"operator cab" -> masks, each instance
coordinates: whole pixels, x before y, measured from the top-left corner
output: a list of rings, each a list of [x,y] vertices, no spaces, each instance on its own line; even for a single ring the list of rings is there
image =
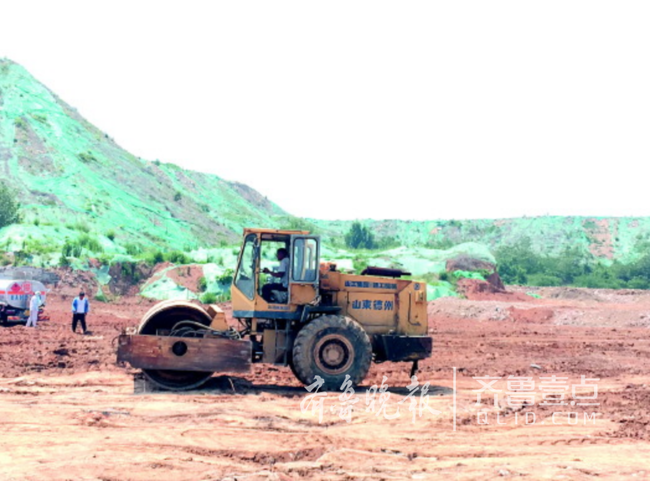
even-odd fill
[[[319,255],[319,237],[311,235],[306,231],[291,231],[263,229],[247,229],[244,233],[244,242],[240,253],[239,260],[233,283],[233,310],[246,312],[246,317],[258,317],[257,313],[272,311],[292,311],[296,305],[306,304],[314,300],[318,295]],[[279,274],[285,266],[289,268],[286,277]]]

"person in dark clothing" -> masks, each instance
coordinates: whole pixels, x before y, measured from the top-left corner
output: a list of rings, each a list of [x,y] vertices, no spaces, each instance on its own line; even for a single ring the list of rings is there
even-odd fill
[[[265,267],[262,272],[278,279],[281,282],[277,282],[266,284],[262,287],[262,297],[269,302],[271,301],[271,293],[275,290],[285,292],[288,290],[289,272],[290,267],[289,260],[289,255],[287,249],[281,248],[276,251],[276,256],[280,264],[272,271]]]
[[[86,299],[85,294],[82,290],[77,298],[75,298],[72,304],[72,311],[73,315],[72,322],[72,331],[76,332],[77,323],[81,323],[81,327],[83,331],[83,335],[88,333],[86,323],[86,316],[89,311],[89,302],[87,298]]]

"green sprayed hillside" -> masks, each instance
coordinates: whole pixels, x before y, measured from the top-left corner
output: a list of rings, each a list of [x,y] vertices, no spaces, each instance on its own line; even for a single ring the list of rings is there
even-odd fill
[[[166,259],[176,264],[192,262],[215,264],[219,276],[234,266],[243,227],[306,228],[324,237],[323,259],[336,261],[344,268],[360,271],[367,264],[403,268],[418,276],[433,278],[444,273],[447,260],[460,256],[500,263],[503,277],[512,283],[584,283],[596,276],[608,286],[650,286],[650,257],[644,259],[650,247],[650,218],[543,217],[487,220],[363,220],[374,236],[378,248],[367,252],[348,249],[344,239],[353,222],[295,218],[251,188],[207,174],[185,170],[175,165],[142,160],[125,151],[107,134],[98,129],[18,65],[8,60],[0,60],[0,181],[11,188],[22,204],[20,222],[0,229],[0,262],[47,266],[72,264],[76,268],[88,268],[87,258],[97,258],[105,268],[116,263],[159,262]],[[430,216],[436,218],[435,201]]]
[[[606,263],[616,260],[626,263],[631,262],[646,254],[650,245],[650,218],[646,217],[637,218],[573,217],[549,216],[543,217],[500,219],[412,221],[402,220],[368,220],[363,223],[368,226],[378,239],[391,239],[396,245],[415,246],[424,246],[439,249],[446,249],[462,243],[473,242],[484,244],[494,251],[503,246],[513,245],[523,240],[530,240],[531,248],[539,254],[558,255],[568,248],[576,248],[588,256]],[[310,220],[334,239],[339,238],[350,229],[351,221],[328,221]]]
[[[184,250],[233,241],[238,238],[244,226],[278,226],[286,222],[288,216],[282,209],[246,185],[226,181],[216,176],[185,170],[171,164],[144,161],[125,151],[106,134],[91,124],[76,111],[35,79],[22,67],[8,60],[0,60],[0,180],[13,189],[22,205],[22,223],[1,230],[0,239],[5,250],[19,250],[25,242],[59,247],[68,239],[75,239],[85,234],[100,243],[105,252],[126,252],[127,246],[145,249],[154,246]]]

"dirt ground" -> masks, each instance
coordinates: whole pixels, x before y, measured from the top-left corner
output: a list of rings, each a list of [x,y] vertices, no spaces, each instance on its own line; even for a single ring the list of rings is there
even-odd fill
[[[650,353],[650,292],[550,288],[534,290],[541,300],[525,294],[531,290],[514,288],[515,296],[480,295],[473,299],[440,299],[429,304],[430,331],[434,338],[434,357],[420,364],[417,387],[409,385],[409,365],[385,363],[373,366],[367,380],[354,394],[326,393],[323,398],[312,395],[293,378],[288,368],[255,365],[250,375],[214,377],[204,389],[182,394],[142,390],[142,383],[134,381],[133,370],[115,365],[114,340],[123,327],[134,325],[153,302],[128,297],[115,304],[93,303],[88,336],[70,333],[68,308],[71,298],[49,298],[48,312],[52,318],[33,330],[17,325],[0,330],[0,480],[158,480],[423,479],[454,478],[598,479],[643,478],[650,476],[650,389],[648,376]],[[376,392],[371,386],[380,386],[385,375],[388,390]],[[477,405],[478,390],[487,385],[499,391],[484,390]]]

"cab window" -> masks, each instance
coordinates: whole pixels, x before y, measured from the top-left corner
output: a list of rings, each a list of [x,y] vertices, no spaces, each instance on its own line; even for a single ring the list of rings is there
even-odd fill
[[[266,268],[272,271],[276,271],[280,261],[277,260],[277,251],[281,248],[287,249],[287,237],[283,240],[281,236],[275,234],[272,236],[266,235],[262,235],[262,241],[260,247],[259,261],[260,265],[260,271],[258,287],[258,291],[260,295],[263,295],[265,285],[271,283],[281,283],[280,279],[264,273],[262,271]]]
[[[316,282],[317,278],[318,260],[318,247],[316,239],[308,238],[295,238],[292,259],[292,280],[296,282],[307,283]]]
[[[256,252],[257,238],[255,234],[251,234],[246,237],[239,264],[235,280],[236,287],[245,295],[250,299],[253,299],[255,294],[255,280]]]

